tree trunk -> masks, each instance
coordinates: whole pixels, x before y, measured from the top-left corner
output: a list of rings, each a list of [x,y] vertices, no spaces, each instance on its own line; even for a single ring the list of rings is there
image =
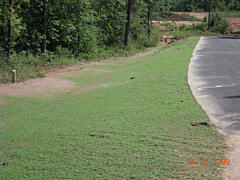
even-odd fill
[[[131,12],[132,6],[132,0],[128,0],[127,9],[127,19],[125,29],[125,34],[124,45],[127,46],[128,46],[128,39],[129,35],[130,23]]]
[[[195,12],[195,0],[192,0],[192,7],[193,7],[192,11]]]
[[[229,3],[229,0],[226,0],[225,3],[227,7]]]
[[[77,34],[78,32],[77,36],[78,42],[78,46],[77,44],[78,47],[77,52],[79,56],[80,52],[80,0],[78,0],[77,15],[77,19],[78,17],[77,22]]]
[[[150,39],[151,33],[151,5],[149,2],[148,7],[148,39]]]
[[[13,4],[13,0],[9,0],[9,12],[8,27],[8,41],[7,56],[7,61],[9,64],[11,60],[12,48],[12,18]]]
[[[210,22],[211,24],[211,0],[209,0],[208,7],[208,31],[210,28],[210,24],[211,26]]]
[[[42,52],[45,53],[47,49],[47,0],[43,0],[43,33],[42,48]]]

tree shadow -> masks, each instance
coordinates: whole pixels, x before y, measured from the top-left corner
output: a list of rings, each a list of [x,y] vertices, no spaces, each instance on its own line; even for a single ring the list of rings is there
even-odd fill
[[[232,37],[220,36],[222,37],[217,37],[215,38],[224,39],[236,39],[234,40],[240,39],[240,37]]]

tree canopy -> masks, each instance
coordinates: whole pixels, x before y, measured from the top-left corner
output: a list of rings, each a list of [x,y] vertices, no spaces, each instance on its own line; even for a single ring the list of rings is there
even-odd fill
[[[240,10],[240,5],[238,0],[50,0],[1,0],[0,5],[0,48],[4,50],[9,55],[14,52],[39,53],[44,53],[47,51],[56,51],[59,49],[67,49],[73,54],[77,56],[84,56],[93,53],[99,48],[101,48],[122,44],[128,45],[128,40],[133,41],[138,39],[143,36],[150,37],[151,33],[151,22],[153,11],[207,11],[209,8],[209,2],[212,2],[212,9],[225,10]]]

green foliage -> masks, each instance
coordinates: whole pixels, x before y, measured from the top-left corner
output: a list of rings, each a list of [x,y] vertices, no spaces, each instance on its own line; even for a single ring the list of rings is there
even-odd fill
[[[198,24],[193,24],[193,29],[200,30],[198,31],[206,32],[208,29],[208,24],[205,20],[200,23]]]
[[[121,46],[123,41],[125,27],[126,11],[126,0],[74,0],[70,1],[66,0],[53,1],[45,0],[26,0],[22,1],[18,0],[14,0],[13,12],[12,15],[13,23],[12,27],[13,31],[13,49],[17,54],[23,51],[27,52],[27,54],[31,54],[35,57],[41,56],[40,53],[43,52],[43,45],[46,38],[46,51],[44,56],[49,56],[49,58],[39,58],[48,62],[53,60],[52,55],[60,54],[64,56],[64,54],[60,51],[67,51],[67,54],[73,56],[80,58],[88,59],[96,57],[99,52],[103,51],[107,48]],[[135,0],[133,2],[133,8],[131,16],[130,35],[129,40],[142,43],[142,37],[146,36],[152,27],[148,27],[148,19],[151,21],[152,12],[148,18],[147,10],[149,6],[153,7],[155,1]],[[0,3],[0,32],[3,36],[0,36],[0,47],[6,50],[8,40],[9,0],[2,0]],[[15,62],[15,60],[13,60],[13,67]],[[45,62],[40,63],[45,65]],[[147,44],[146,42],[142,44]]]
[[[156,3],[155,9],[159,12],[163,12],[176,11],[183,12],[187,11],[188,12],[204,12],[208,11],[209,7],[209,2],[211,2],[211,8],[213,11],[217,10],[221,11],[236,10],[234,11],[239,10],[240,4],[238,0],[157,0]]]
[[[210,30],[214,32],[218,32],[223,34],[224,33],[228,30],[229,25],[227,20],[221,15],[217,13],[215,15],[214,13],[211,17],[210,22]],[[207,23],[206,20],[207,22],[206,18],[205,20],[206,21],[202,22],[206,24]]]
[[[217,14],[213,16],[212,19],[212,30],[215,32],[225,33],[228,29],[229,25],[226,19],[225,19],[221,16]]]
[[[222,16],[217,13],[212,15],[211,16],[210,25],[210,29],[208,29],[208,19],[206,18],[200,23],[195,23],[191,26],[182,25],[179,27],[179,31],[185,32],[188,31],[196,31],[200,33],[205,33],[209,31],[213,32],[214,33],[219,33],[223,34],[227,31],[229,26],[227,20]]]

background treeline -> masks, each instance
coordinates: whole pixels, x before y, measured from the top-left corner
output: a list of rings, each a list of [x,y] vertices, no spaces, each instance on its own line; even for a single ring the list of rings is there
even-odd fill
[[[15,53],[30,54],[38,54],[49,52],[57,52],[60,54],[69,54],[86,58],[90,58],[103,53],[111,47],[115,47],[119,48],[128,46],[128,42],[137,44],[139,48],[146,46],[151,46],[156,44],[157,40],[151,34],[152,29],[151,22],[154,12],[171,11],[206,11],[210,8],[216,10],[238,10],[240,6],[239,0],[0,0],[0,51],[6,55],[8,61],[10,61],[11,55]]]
[[[190,12],[193,11],[202,12],[207,11],[209,10],[209,6],[211,6],[211,9],[218,11],[230,11],[228,10],[234,11],[232,10],[236,11],[240,10],[240,0],[157,0],[156,8],[160,11],[180,11],[178,12],[186,11]]]
[[[20,53],[25,55],[47,53],[55,52],[59,54],[70,54],[74,56],[80,56],[84,58],[90,58],[97,54],[100,54],[111,47],[126,47],[133,42],[136,42],[140,48],[143,46],[151,46],[151,43],[156,44],[157,40],[151,37],[151,20],[154,1],[150,0],[0,0],[0,47],[3,53],[8,57],[6,61],[10,61],[10,57]]]

